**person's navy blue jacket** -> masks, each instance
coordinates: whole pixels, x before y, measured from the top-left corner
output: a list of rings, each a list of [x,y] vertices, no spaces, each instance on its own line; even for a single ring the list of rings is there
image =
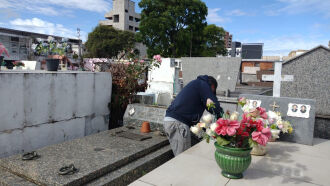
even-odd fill
[[[206,104],[208,97],[215,103],[215,108],[208,112],[213,113],[211,114],[216,114],[218,118],[222,117],[223,109],[221,108],[216,96],[212,91],[211,87],[208,83],[208,75],[203,76],[198,76],[197,79],[192,81],[186,85],[176,97],[175,99],[169,107],[166,112],[166,116],[173,118],[189,126],[196,125],[194,124],[198,123],[205,109],[207,109]]]

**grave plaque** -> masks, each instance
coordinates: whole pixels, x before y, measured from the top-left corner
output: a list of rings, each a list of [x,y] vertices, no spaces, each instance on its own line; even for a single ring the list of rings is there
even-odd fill
[[[283,120],[287,120],[292,124],[293,130],[293,134],[285,134],[281,136],[280,140],[294,142],[308,145],[312,145],[313,141],[314,130],[315,116],[315,100],[311,99],[290,98],[286,97],[276,97],[257,95],[242,94],[238,97],[244,97],[250,100],[260,100],[261,102],[260,106],[264,108],[268,111],[268,110],[277,111],[281,112]],[[297,105],[296,112],[305,112],[303,113],[299,113],[296,115],[289,114],[293,111],[288,111],[293,105]],[[241,108],[238,108],[239,112],[242,112]],[[306,111],[304,111],[304,106],[306,106]],[[305,116],[308,114],[308,117]]]

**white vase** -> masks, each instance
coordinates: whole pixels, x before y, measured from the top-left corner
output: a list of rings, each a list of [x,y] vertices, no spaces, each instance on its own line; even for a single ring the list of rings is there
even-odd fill
[[[280,135],[281,130],[275,129],[271,129],[271,133],[272,135],[270,140],[268,141],[271,142],[275,142],[277,138],[278,140],[279,137],[279,133]]]
[[[267,152],[266,147],[259,145],[258,145],[254,147],[253,148],[250,154],[252,155],[259,156],[264,156]]]

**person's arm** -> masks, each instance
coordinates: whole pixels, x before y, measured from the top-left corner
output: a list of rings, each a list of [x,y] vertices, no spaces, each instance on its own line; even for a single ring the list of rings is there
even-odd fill
[[[212,114],[215,114],[217,118],[221,118],[222,117],[224,112],[222,108],[219,103],[218,99],[217,98],[213,93],[210,86],[205,82],[201,82],[200,91],[200,95],[202,99],[203,105],[205,106],[206,110]],[[213,103],[215,107],[216,108],[212,108],[208,109],[207,105],[211,104]]]

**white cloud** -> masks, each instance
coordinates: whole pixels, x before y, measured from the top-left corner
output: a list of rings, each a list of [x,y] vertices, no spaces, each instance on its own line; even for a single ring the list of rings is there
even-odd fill
[[[247,13],[239,9],[233,9],[235,10],[228,11],[227,10],[226,15],[231,16],[242,16],[247,15]]]
[[[245,42],[264,43],[264,54],[265,56],[274,55],[280,55],[287,56],[290,51],[300,49],[304,49],[308,50],[313,48],[319,45],[323,45],[327,46],[327,44],[328,40],[320,37],[296,35],[293,35],[289,36],[284,36],[274,37],[267,39],[261,39],[252,41],[250,40],[244,40],[243,43]]]
[[[64,37],[73,38],[77,38],[77,36],[76,31],[65,27],[61,24],[57,24],[46,21],[43,20],[38,18],[26,19],[22,19],[18,18],[9,22],[11,26],[11,28],[21,30],[32,32],[59,36]],[[82,37],[81,37],[84,42],[87,38],[87,34],[85,32],[81,32]]]
[[[328,18],[330,17],[330,1],[328,0],[277,0],[278,3],[273,5],[274,6],[269,7],[270,9],[266,11],[267,16],[268,15],[273,16],[279,15],[284,13],[289,14],[298,14],[310,12],[312,13],[316,13],[324,16]]]
[[[219,16],[218,12],[222,9],[218,8],[209,8],[208,10],[208,14],[207,18],[208,22],[213,23],[222,23],[229,22],[232,20],[229,18]]]
[[[23,10],[46,15],[60,15],[73,9],[79,9],[88,11],[95,12],[103,13],[109,11],[111,6],[110,2],[107,0],[42,0],[44,1],[36,0],[1,0],[0,7],[1,8],[9,8],[17,10]]]

